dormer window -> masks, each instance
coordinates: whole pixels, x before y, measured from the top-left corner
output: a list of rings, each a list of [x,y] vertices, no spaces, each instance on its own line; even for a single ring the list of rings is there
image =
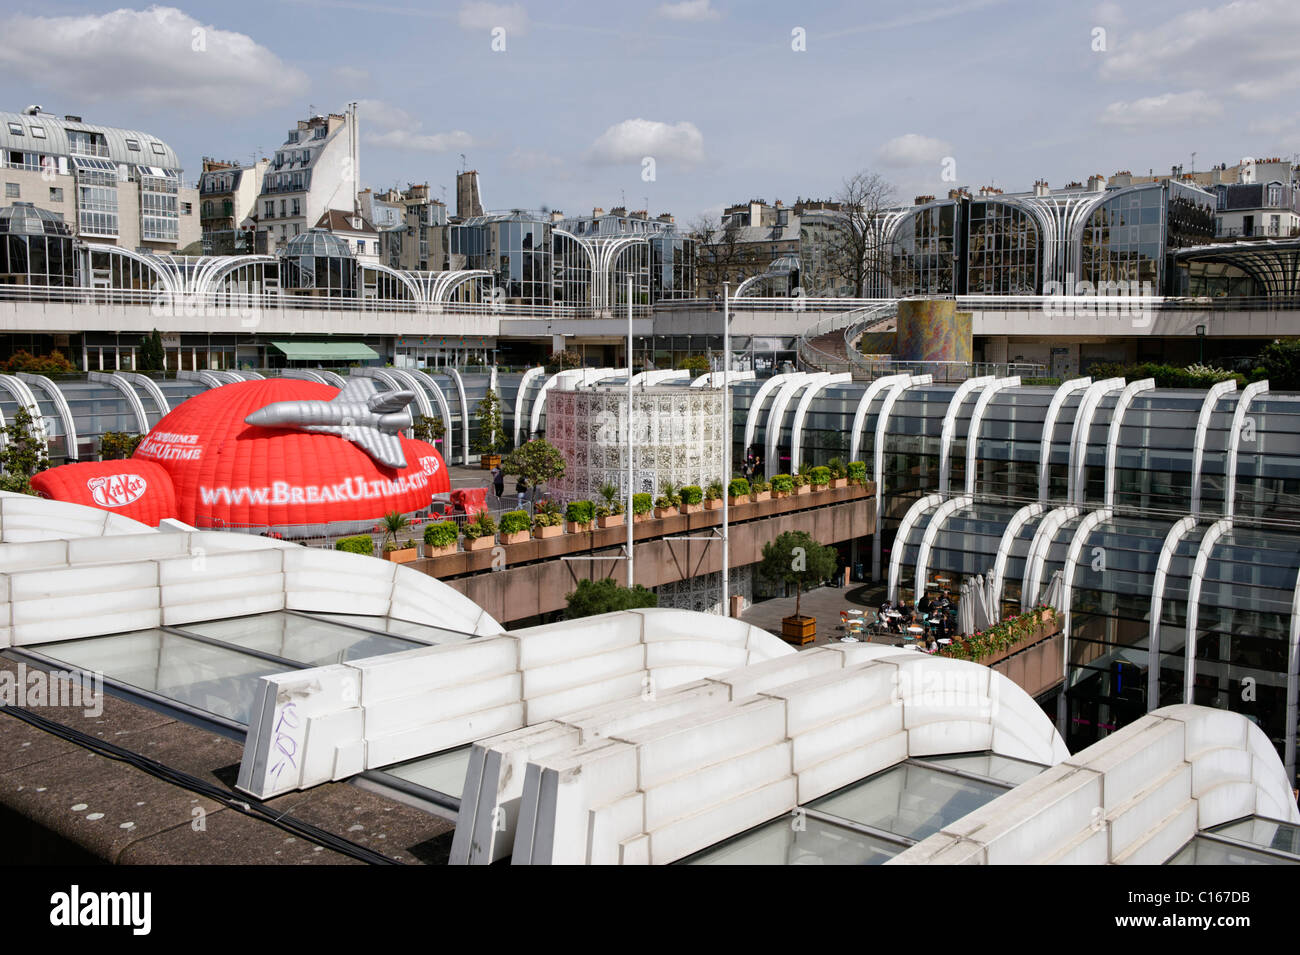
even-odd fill
[[[47,139],[45,128],[37,125],[33,125],[29,127],[31,134],[34,138]]]
[[[24,136],[24,131],[22,125],[16,122],[8,122],[8,128],[11,135],[20,136]]]
[[[138,152],[142,150],[139,141],[134,139],[126,139],[125,142],[129,150]]]
[[[165,155],[166,151],[162,144],[154,141],[151,145],[153,153],[157,155]]]

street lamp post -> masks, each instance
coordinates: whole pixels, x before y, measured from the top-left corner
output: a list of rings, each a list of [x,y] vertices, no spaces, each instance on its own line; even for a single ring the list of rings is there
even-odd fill
[[[625,521],[627,532],[627,587],[632,588],[635,582],[633,552],[634,548],[633,477],[633,442],[632,437],[633,391],[632,385],[633,371],[633,338],[632,277],[629,273],[627,310],[628,320],[627,343],[627,398],[626,421],[626,449],[627,459]]]
[[[729,601],[729,507],[728,496],[731,468],[732,439],[733,425],[731,418],[729,379],[730,350],[729,341],[729,283],[724,281],[723,315],[724,319],[722,380],[724,425],[721,437],[724,451],[722,481],[723,485],[722,506],[722,551],[721,592],[723,616],[730,616]]]
[[[1198,363],[1203,364],[1204,360],[1204,343],[1207,330],[1207,326],[1203,324],[1199,324],[1195,329],[1198,341],[1199,351]]]

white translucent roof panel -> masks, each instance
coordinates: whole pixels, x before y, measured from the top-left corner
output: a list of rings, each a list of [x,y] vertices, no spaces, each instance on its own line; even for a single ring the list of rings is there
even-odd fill
[[[308,666],[321,666],[412,649],[423,644],[395,635],[387,635],[289,613],[271,613],[196,624],[187,624],[182,629],[187,632],[214,638],[233,645],[276,656]]]

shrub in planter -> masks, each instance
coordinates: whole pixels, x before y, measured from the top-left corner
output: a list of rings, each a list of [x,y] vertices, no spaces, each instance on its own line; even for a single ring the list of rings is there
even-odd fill
[[[783,498],[793,493],[794,488],[794,484],[792,476],[787,474],[776,474],[771,481],[771,488],[776,497]]]
[[[703,509],[703,492],[702,487],[691,485],[681,487],[680,494],[682,510],[685,513],[697,513]]]
[[[867,476],[867,468],[864,461],[854,461],[847,464],[847,474],[849,482],[855,486],[865,484]]]
[[[444,556],[455,552],[457,541],[460,535],[459,526],[453,521],[441,521],[426,525],[423,532],[423,539],[425,550],[424,557]]]
[[[374,556],[374,542],[370,535],[357,535],[348,537],[340,538],[335,545],[336,550],[370,556]]]
[[[659,518],[672,516],[676,516],[678,512],[678,498],[665,495],[661,495],[654,500],[654,517]]]
[[[755,479],[750,485],[752,501],[759,502],[769,500],[770,496],[770,485],[766,480],[760,479]]]
[[[653,505],[652,496],[648,493],[634,493],[632,501],[634,519],[638,522],[650,518]]]
[[[744,478],[734,478],[729,482],[728,489],[729,503],[733,505],[748,503],[751,490],[750,482]]]
[[[619,500],[619,489],[614,484],[604,484],[600,489],[601,503],[596,506],[595,513],[598,526],[602,528],[623,525],[625,505]]]
[[[562,533],[563,514],[555,503],[547,501],[541,504],[537,513],[533,519],[533,537],[540,539],[545,539],[557,536]]]
[[[814,489],[822,489],[827,487],[831,480],[831,473],[828,467],[824,466],[819,466],[811,469],[809,476],[812,485]]]
[[[481,511],[474,521],[466,524],[461,532],[464,539],[464,549],[468,551],[480,550],[490,547],[495,543],[496,523],[487,511]]]
[[[802,464],[800,471],[790,476],[795,494],[805,494],[810,493],[811,489],[810,480],[806,472]]]
[[[569,532],[571,533],[590,530],[595,517],[595,505],[590,500],[570,501],[565,508],[565,518],[569,525]]]
[[[721,508],[722,503],[722,498],[724,491],[721,481],[714,479],[705,489],[704,493],[705,509],[710,510]]]
[[[523,510],[514,510],[502,514],[500,521],[500,529],[503,544],[512,544],[526,541],[530,539],[530,529],[532,522],[527,512]]]
[[[828,462],[827,466],[831,476],[831,487],[836,488],[847,486],[847,469],[843,461],[838,457],[833,457]]]

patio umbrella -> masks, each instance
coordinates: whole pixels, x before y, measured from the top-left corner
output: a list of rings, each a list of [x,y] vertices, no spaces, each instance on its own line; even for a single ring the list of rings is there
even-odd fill
[[[994,592],[996,584],[994,570],[990,568],[985,574],[986,586],[985,596],[987,609],[989,613],[990,623],[997,623],[1000,618],[1000,595]]]
[[[991,626],[992,621],[990,612],[987,605],[984,581],[982,575],[976,575],[970,582],[970,590],[972,601],[972,614],[974,626],[977,631],[981,631]]]
[[[1060,611],[1064,596],[1063,577],[1061,570],[1057,570],[1053,573],[1038,602]]]
[[[962,635],[969,636],[975,632],[974,619],[974,600],[971,594],[971,588],[968,581],[963,581],[960,588],[957,618],[957,628]]]

